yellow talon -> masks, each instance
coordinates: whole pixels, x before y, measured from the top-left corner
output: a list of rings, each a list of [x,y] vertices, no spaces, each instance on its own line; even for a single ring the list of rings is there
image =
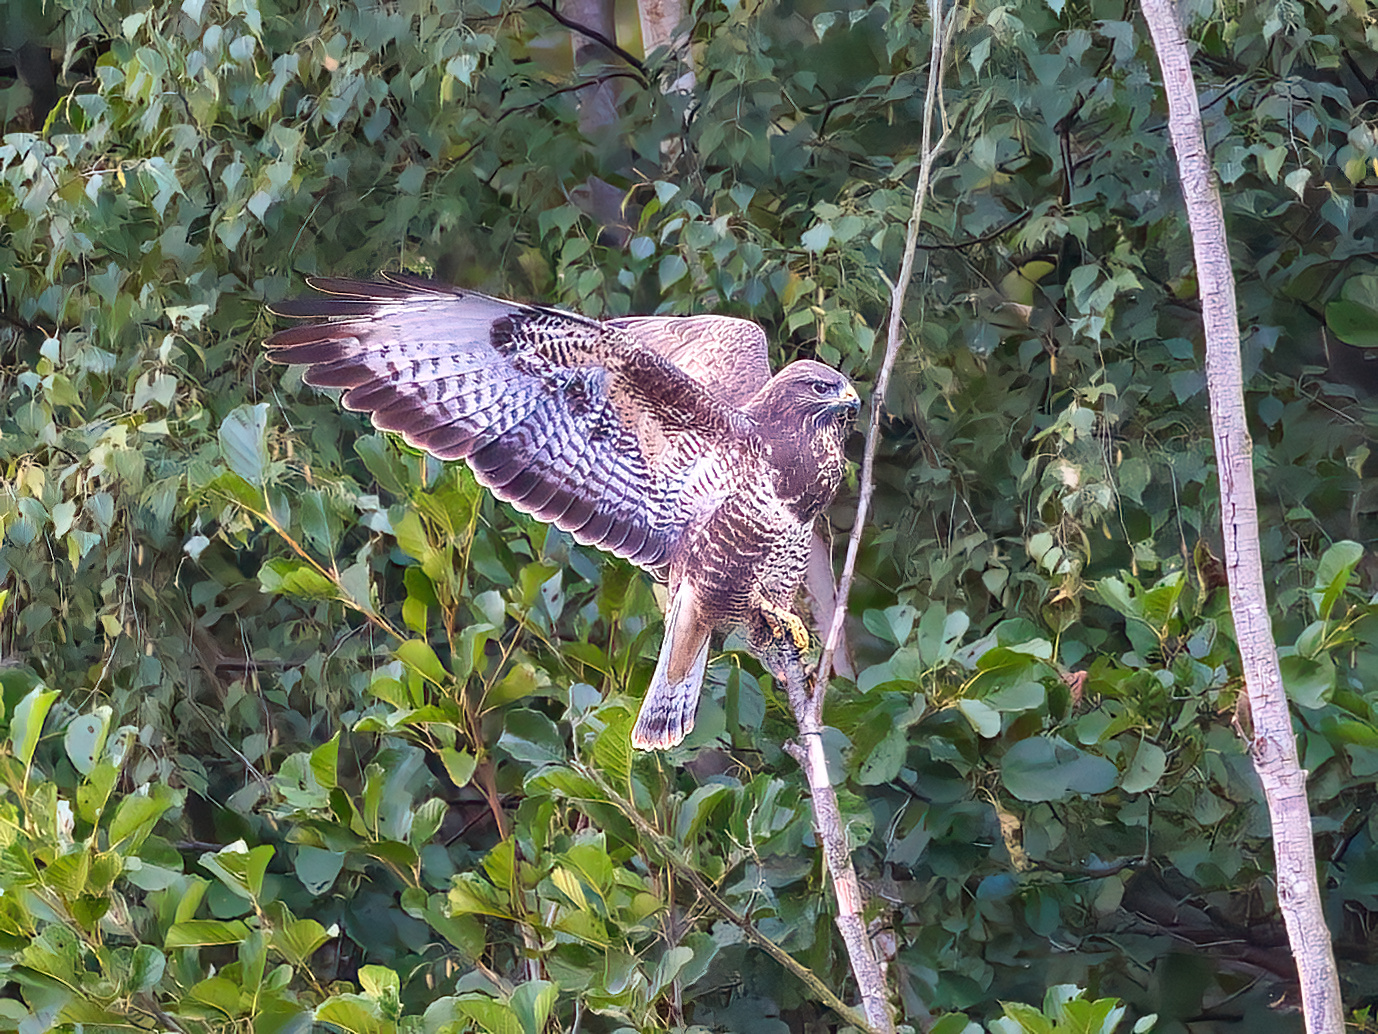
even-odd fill
[[[808,650],[810,643],[809,632],[803,621],[790,610],[765,603],[762,607],[762,614],[770,628],[773,637],[778,641],[788,636],[798,651],[803,652]]]

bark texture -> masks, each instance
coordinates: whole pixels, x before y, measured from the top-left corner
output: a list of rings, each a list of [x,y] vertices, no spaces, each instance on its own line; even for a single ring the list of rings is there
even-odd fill
[[[852,861],[835,793],[827,767],[821,718],[822,686],[810,692],[809,681],[796,655],[786,658],[786,687],[800,734],[797,742],[785,746],[804,771],[810,787],[815,833],[821,845],[837,901],[835,922],[845,944],[868,1026],[877,1034],[893,1034],[896,1028],[889,1006],[884,972],[862,914],[864,901]]]
[[[1284,692],[1270,620],[1261,563],[1251,446],[1246,424],[1236,300],[1220,195],[1213,179],[1184,32],[1173,0],[1143,0],[1142,5],[1160,62],[1169,108],[1169,125],[1191,229],[1204,322],[1207,381],[1220,488],[1224,548],[1230,600],[1254,727],[1251,756],[1265,793],[1273,831],[1278,898],[1299,972],[1306,1026],[1310,1034],[1341,1034],[1344,1016],[1330,936],[1322,911],[1304,773],[1300,768],[1289,706]]]
[[[578,95],[578,119],[581,132],[603,157],[602,168],[623,168],[628,164],[621,153],[617,132],[619,122],[617,80],[608,74],[618,66],[617,56],[597,38],[616,41],[617,32],[613,0],[565,0],[558,9],[565,18],[588,31],[571,30],[571,39],[575,69],[589,79]],[[631,228],[623,211],[624,192],[596,175],[570,191],[571,200],[599,222],[602,235],[611,243],[624,244],[630,239]]]
[[[661,48],[667,48],[683,70],[671,73],[673,77],[665,87],[665,92],[690,92],[695,88],[696,78],[688,50],[689,42],[687,32],[680,31],[687,14],[685,0],[637,0],[644,54],[648,57]]]

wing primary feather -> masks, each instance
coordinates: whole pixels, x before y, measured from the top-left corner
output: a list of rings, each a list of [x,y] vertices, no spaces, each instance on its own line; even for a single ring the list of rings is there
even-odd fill
[[[321,295],[273,305],[278,314],[319,322],[282,329],[267,341],[270,359],[307,366],[304,377],[310,385],[345,389],[344,405],[370,414],[375,427],[401,433],[412,444],[445,459],[467,458],[481,484],[526,512],[569,531],[577,538],[645,566],[663,565],[686,522],[674,519],[695,456],[710,443],[749,432],[750,421],[738,408],[737,395],[765,369],[763,333],[751,323],[714,317],[625,319],[603,322],[545,306],[508,302],[404,273],[383,273],[378,281],[318,276],[307,280]]]

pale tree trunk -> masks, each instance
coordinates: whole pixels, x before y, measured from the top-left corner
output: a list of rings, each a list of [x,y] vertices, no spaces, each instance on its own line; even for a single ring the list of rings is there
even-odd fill
[[[648,57],[661,48],[666,48],[684,67],[683,72],[672,79],[666,86],[666,92],[691,92],[697,82],[688,49],[688,32],[680,31],[687,16],[685,0],[638,0],[638,11],[641,28],[644,54]]]
[[[563,19],[580,27],[570,31],[576,73],[589,76],[592,81],[579,92],[578,119],[581,132],[600,153],[610,158],[617,149],[616,133],[618,120],[616,80],[608,75],[620,61],[599,38],[615,42],[617,34],[613,0],[566,0],[558,6]],[[624,244],[630,238],[631,228],[623,212],[624,192],[596,175],[570,191],[571,199],[598,222],[603,236],[613,243]],[[625,161],[609,160],[604,167],[613,168],[624,166]]]
[[[1220,196],[1212,176],[1184,31],[1173,0],[1141,0],[1161,67],[1169,108],[1169,127],[1191,228],[1205,332],[1206,372],[1219,481],[1229,595],[1253,724],[1252,758],[1267,800],[1273,834],[1278,899],[1299,973],[1306,1027],[1310,1034],[1342,1034],[1345,1020],[1329,932],[1323,917],[1306,789],[1271,628],[1260,554],[1251,449],[1245,416],[1237,308]]]

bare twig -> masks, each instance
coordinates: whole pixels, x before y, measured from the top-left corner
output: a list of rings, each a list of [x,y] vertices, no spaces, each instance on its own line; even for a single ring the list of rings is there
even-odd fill
[[[837,901],[836,921],[847,950],[869,1027],[885,1034],[895,1031],[882,968],[862,915],[863,901],[826,762],[822,741],[822,707],[827,684],[840,642],[852,580],[874,488],[874,467],[885,395],[902,340],[904,298],[912,278],[916,251],[933,165],[950,132],[942,106],[941,91],[947,48],[956,23],[956,8],[944,14],[943,0],[929,0],[932,36],[918,175],[900,272],[892,287],[886,350],[876,378],[861,474],[857,513],[837,591],[837,601],[811,691],[797,656],[779,658],[800,735],[798,742],[787,748],[803,768],[810,786],[816,833],[823,848]],[[941,134],[933,141],[934,113],[943,113]]]
[[[749,919],[736,911],[684,858],[684,846],[659,831],[641,813],[632,802],[621,796],[607,781],[596,767],[576,763],[573,767],[584,777],[597,786],[604,795],[639,831],[643,845],[651,846],[667,866],[692,886],[699,895],[721,916],[741,929],[747,940],[763,950],[804,984],[817,999],[835,1011],[845,1022],[858,1027],[866,1027],[865,1018],[840,999],[813,971],[802,965],[752,924]]]
[[[1300,767],[1291,716],[1281,678],[1262,569],[1252,459],[1244,403],[1237,304],[1220,194],[1213,179],[1184,31],[1173,0],[1141,0],[1160,65],[1169,109],[1169,126],[1192,236],[1205,334],[1206,373],[1219,481],[1229,598],[1253,722],[1251,757],[1265,793],[1273,833],[1278,899],[1299,974],[1306,1027],[1310,1034],[1340,1034],[1346,1025],[1329,931],[1324,916],[1317,879],[1314,842],[1306,791],[1306,774]]]
[[[934,161],[950,134],[944,109],[941,132],[935,143],[932,139],[932,127],[935,111],[942,110],[941,89],[948,45],[956,25],[957,7],[943,15],[943,0],[928,0],[933,32],[922,129],[921,158],[900,272],[892,286],[886,350],[875,383],[861,472],[857,512],[837,590],[837,607],[825,641],[816,676],[815,706],[821,714],[822,697],[833,668],[833,657],[840,643],[852,581],[874,489],[874,468],[880,430],[881,415],[889,380],[903,340],[903,304],[912,276],[920,229]]]
[[[823,696],[821,684],[810,694],[807,677],[796,652],[778,658],[784,670],[787,691],[800,731],[799,742],[784,746],[806,772],[815,827],[833,885],[838,907],[835,922],[845,944],[869,1029],[882,1034],[893,1034],[895,1027],[889,1007],[885,979],[862,914],[864,902],[850,854],[836,796],[828,771],[822,739],[821,709],[814,706]]]
[[[551,3],[540,0],[531,4],[532,8],[542,10],[565,28],[601,45],[636,71],[641,82],[645,84],[648,80],[648,74],[644,63],[619,45],[608,34],[563,14]]]

